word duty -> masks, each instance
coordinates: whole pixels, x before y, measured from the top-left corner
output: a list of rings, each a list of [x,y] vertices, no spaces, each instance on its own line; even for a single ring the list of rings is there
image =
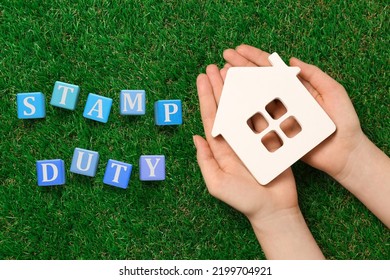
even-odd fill
[[[49,186],[64,185],[66,180],[65,177],[65,165],[63,159],[51,159],[49,160],[39,160],[36,162],[36,166],[38,186]],[[130,181],[133,166],[131,164],[111,159],[108,159],[103,179],[103,183],[109,185],[125,189],[127,188]],[[139,160],[139,176],[141,181],[160,181],[165,180],[165,155],[142,155]],[[98,152],[79,148],[75,148],[71,164],[70,172],[86,176],[94,177],[96,174],[99,158]]]

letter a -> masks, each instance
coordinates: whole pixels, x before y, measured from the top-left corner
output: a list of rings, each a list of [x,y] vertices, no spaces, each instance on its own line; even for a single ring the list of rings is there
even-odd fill
[[[97,118],[103,119],[103,112],[102,99],[98,99],[94,105],[91,109],[87,114],[87,115],[92,116],[92,112],[97,111],[98,113]],[[97,109],[94,107],[98,107]]]

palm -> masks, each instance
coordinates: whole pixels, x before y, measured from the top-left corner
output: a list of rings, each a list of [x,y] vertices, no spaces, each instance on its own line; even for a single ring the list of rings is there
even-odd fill
[[[249,217],[257,215],[267,215],[274,211],[276,211],[297,206],[297,197],[294,178],[291,169],[287,170],[266,186],[260,185],[249,172],[245,167],[241,161],[222,137],[213,138],[211,135],[211,129],[213,125],[220,95],[223,87],[223,77],[216,66],[209,66],[207,70],[207,75],[199,75],[197,82],[201,113],[207,141],[200,137],[195,137],[195,141],[198,153],[198,161],[208,189],[212,195],[232,206]]]

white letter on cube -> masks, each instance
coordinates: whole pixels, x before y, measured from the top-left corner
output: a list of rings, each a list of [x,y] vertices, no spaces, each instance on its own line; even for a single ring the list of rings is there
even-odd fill
[[[76,85],[66,83],[58,81],[57,80],[54,86],[54,87],[50,104],[54,106],[63,108],[71,110],[75,110],[78,98],[80,88]]]
[[[132,166],[133,165],[126,163],[110,159],[109,160],[107,164],[105,174],[103,179],[103,183],[113,186],[125,189],[127,188],[131,176]]]
[[[158,125],[181,125],[182,123],[182,107],[181,100],[160,100],[156,102],[155,102],[154,106],[155,112],[154,111],[155,119],[155,124]]]
[[[143,181],[158,181],[165,180],[165,156],[163,155],[145,155],[141,156],[139,161],[140,171],[140,180]]]
[[[45,98],[42,92],[31,92],[29,93],[18,93],[17,96],[17,110],[18,118],[21,119],[30,119],[43,118],[46,116],[45,103]]]
[[[122,90],[120,94],[120,114],[123,115],[144,115],[145,113],[145,91],[143,90]]]
[[[96,174],[98,164],[99,156],[98,152],[83,149],[79,148],[75,148],[70,170],[71,172],[87,176],[94,177]],[[83,155],[86,154],[86,156]]]
[[[102,96],[96,94],[90,93],[88,96],[86,104],[84,109],[83,116],[90,119],[100,122],[107,123],[110,113],[112,104],[112,100],[113,99]]]
[[[41,160],[36,162],[37,175],[38,181],[38,185],[41,186],[48,186],[61,185],[65,184],[65,170],[64,161],[60,159],[55,159],[53,160]]]

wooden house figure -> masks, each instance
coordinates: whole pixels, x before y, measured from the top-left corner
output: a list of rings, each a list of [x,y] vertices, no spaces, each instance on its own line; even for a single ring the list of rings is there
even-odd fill
[[[276,52],[269,56],[269,60],[272,66],[266,67],[231,67],[226,76],[212,132],[213,138],[222,135],[250,172],[260,184],[266,185],[281,173],[333,133],[337,127],[300,81],[297,76],[300,71],[299,67],[290,67],[286,65]],[[264,140],[271,134],[279,139],[281,144],[277,149],[270,149]],[[261,118],[265,125],[263,131],[255,131],[250,124],[250,120],[254,117]],[[283,128],[288,121],[294,123],[299,129],[293,135]],[[273,116],[269,108],[271,104],[278,104],[282,112],[277,118]]]

